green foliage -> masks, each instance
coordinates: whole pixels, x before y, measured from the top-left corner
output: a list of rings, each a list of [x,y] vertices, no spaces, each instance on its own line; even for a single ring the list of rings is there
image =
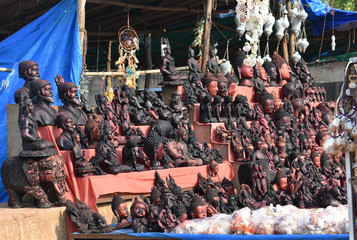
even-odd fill
[[[350,11],[357,11],[357,0],[335,0],[334,3],[334,8]],[[333,0],[327,0],[329,6],[332,6],[333,2]]]

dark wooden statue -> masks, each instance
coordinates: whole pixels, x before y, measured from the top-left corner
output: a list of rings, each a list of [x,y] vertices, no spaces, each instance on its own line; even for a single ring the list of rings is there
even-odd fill
[[[80,232],[85,233],[105,233],[112,232],[113,228],[107,225],[107,223],[105,219],[101,214],[94,212],[93,211],[88,205],[78,199],[77,200],[76,204],[74,204],[71,200],[67,200],[66,204],[67,208],[67,213],[70,217],[73,222],[78,226]]]
[[[117,219],[118,222],[116,226],[116,229],[120,229],[132,227],[131,226],[132,223],[128,221],[129,212],[127,206],[126,202],[121,197],[116,194],[115,194],[112,200],[112,204],[111,206],[114,214]]]
[[[21,98],[20,97],[22,91],[26,91],[29,95],[30,91],[30,82],[40,77],[38,64],[31,60],[27,60],[29,61],[24,61],[20,62],[18,68],[19,78],[23,78],[25,81],[24,85],[19,89],[16,91],[14,95],[15,103],[20,103]]]
[[[134,232],[137,233],[144,233],[149,231],[148,225],[147,214],[147,205],[139,198],[137,197],[136,196],[130,209],[132,220],[132,227]]]

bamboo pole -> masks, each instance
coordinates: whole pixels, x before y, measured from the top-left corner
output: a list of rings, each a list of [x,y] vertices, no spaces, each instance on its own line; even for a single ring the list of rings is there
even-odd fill
[[[161,11],[180,12],[187,12],[198,13],[202,13],[202,10],[197,9],[193,9],[185,7],[165,7],[153,6],[136,4],[132,4],[118,1],[106,0],[87,0],[87,2],[92,3],[99,4],[103,4],[115,6],[128,7],[132,9],[142,9],[150,11]]]
[[[112,41],[109,41],[108,47],[107,62],[107,72],[111,72],[111,53]]]
[[[85,72],[86,76],[122,76],[126,73],[122,72]],[[153,69],[151,70],[139,70],[135,72],[139,74],[140,75],[145,74],[149,74],[160,73],[160,69]],[[174,68],[177,70],[175,71],[184,71],[189,69],[188,66],[183,66],[181,67]]]
[[[0,67],[0,72],[12,72],[12,69],[6,68],[4,68]]]
[[[151,42],[151,33],[149,33],[146,40],[146,45],[147,43],[146,49],[147,67],[148,70],[151,70],[152,68],[152,58],[151,51],[152,53]],[[145,83],[145,88],[148,89],[150,88],[151,74],[146,74]]]
[[[205,72],[207,64],[208,58],[209,58],[210,38],[211,24],[212,24],[211,20],[212,4],[212,0],[207,0],[206,7],[205,25],[204,26],[203,41],[202,60],[202,64],[201,68],[203,72]]]
[[[77,0],[77,6],[78,22],[80,37],[80,41],[83,60],[84,62],[85,54],[85,44],[87,43],[84,43],[85,31],[85,8],[86,0]]]

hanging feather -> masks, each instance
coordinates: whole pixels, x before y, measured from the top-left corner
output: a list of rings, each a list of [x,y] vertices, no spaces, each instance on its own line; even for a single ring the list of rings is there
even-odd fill
[[[331,134],[336,133],[338,131],[340,124],[340,123],[342,116],[340,115],[338,116],[336,115],[333,120],[330,124],[328,128],[328,132]]]
[[[353,127],[352,123],[350,119],[346,119],[348,120],[343,124],[343,128],[345,132],[346,130],[349,134],[351,132]]]

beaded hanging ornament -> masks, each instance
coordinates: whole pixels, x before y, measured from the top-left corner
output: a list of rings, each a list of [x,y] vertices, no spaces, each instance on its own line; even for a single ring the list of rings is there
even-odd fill
[[[136,80],[138,76],[135,72],[136,72],[137,65],[139,62],[136,56],[136,51],[139,50],[139,38],[134,28],[129,25],[129,14],[128,17],[128,25],[123,27],[118,31],[119,45],[119,58],[116,64],[118,67],[118,71],[125,72],[124,81],[129,87],[133,88],[137,87]]]

